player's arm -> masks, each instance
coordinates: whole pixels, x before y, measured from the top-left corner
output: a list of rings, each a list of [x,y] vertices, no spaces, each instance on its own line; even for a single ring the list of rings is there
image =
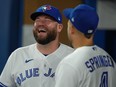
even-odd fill
[[[74,68],[70,65],[65,63],[61,64],[60,64],[57,69],[56,72],[55,82],[56,81],[55,87],[77,87],[78,85],[78,81],[77,83],[78,80],[76,79],[79,79]]]
[[[16,87],[14,86],[15,82],[14,84],[14,79],[12,77],[12,71],[13,67],[14,57],[16,55],[12,54],[11,55],[10,57],[9,57],[7,62],[1,74],[0,79],[0,87]]]

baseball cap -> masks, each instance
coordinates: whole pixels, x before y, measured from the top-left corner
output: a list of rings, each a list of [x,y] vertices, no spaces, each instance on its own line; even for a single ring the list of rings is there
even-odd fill
[[[67,19],[68,18],[70,20],[74,27],[80,31],[81,32],[85,34],[93,34],[95,31],[98,25],[99,18],[97,13],[95,9],[92,7],[88,5],[84,4],[81,4],[79,5],[74,8],[68,8],[63,10],[63,12]]]
[[[30,15],[30,18],[33,20],[35,20],[37,16],[39,16],[41,14],[45,14],[50,16],[54,18],[58,23],[62,23],[62,17],[59,10],[55,7],[47,4],[48,5],[44,5],[40,7],[34,12]]]

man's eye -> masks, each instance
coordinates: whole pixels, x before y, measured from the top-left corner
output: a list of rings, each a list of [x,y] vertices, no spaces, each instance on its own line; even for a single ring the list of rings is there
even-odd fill
[[[50,19],[46,19],[46,21],[53,21]]]

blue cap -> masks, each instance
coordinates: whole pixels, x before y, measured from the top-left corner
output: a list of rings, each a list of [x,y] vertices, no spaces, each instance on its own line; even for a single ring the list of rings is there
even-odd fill
[[[39,16],[41,14],[45,14],[50,16],[54,18],[58,23],[62,23],[62,17],[60,12],[56,7],[49,5],[44,5],[40,7],[35,11],[35,12],[30,15],[32,16],[30,16],[32,20],[35,20],[37,16]]]
[[[63,12],[65,16],[69,19],[76,29],[77,29],[81,32],[85,34],[93,34],[95,31],[98,25],[99,18],[97,13],[95,9],[94,8],[89,6],[85,4],[81,4],[79,5],[74,8],[70,8],[64,9],[64,11]]]

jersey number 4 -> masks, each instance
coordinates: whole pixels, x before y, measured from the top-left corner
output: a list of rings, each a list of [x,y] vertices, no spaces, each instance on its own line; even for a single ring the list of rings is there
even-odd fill
[[[99,87],[108,87],[108,72],[103,72],[101,76],[101,82]]]

